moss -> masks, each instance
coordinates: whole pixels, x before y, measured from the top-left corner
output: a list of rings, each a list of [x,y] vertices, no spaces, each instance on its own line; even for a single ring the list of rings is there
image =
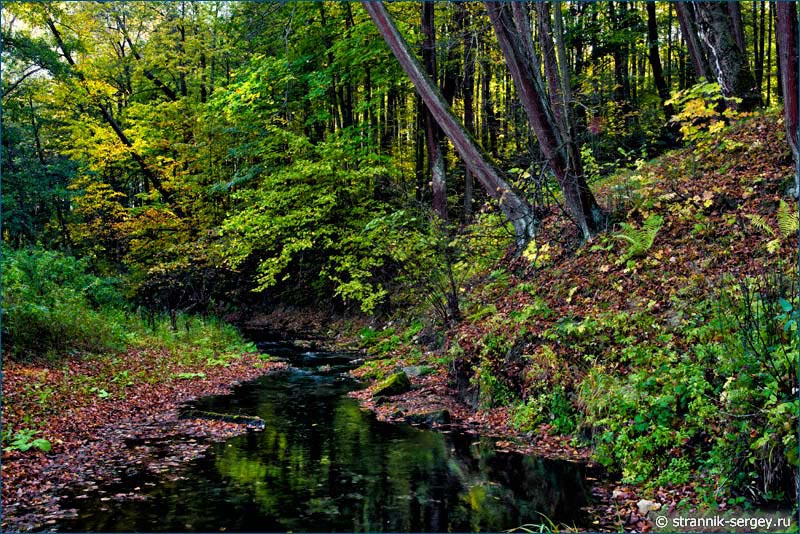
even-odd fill
[[[390,396],[400,394],[410,390],[411,388],[411,383],[406,373],[401,371],[388,377],[377,385],[373,393],[373,397],[382,396]]]

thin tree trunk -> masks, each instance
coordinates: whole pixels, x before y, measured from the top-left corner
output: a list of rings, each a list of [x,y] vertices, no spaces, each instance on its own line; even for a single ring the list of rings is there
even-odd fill
[[[411,53],[408,45],[389,16],[383,3],[376,0],[363,0],[362,5],[372,19],[381,35],[396,57],[411,80],[420,96],[465,163],[484,188],[489,196],[499,202],[500,208],[514,228],[518,249],[524,247],[535,231],[536,223],[532,208],[528,202],[512,188],[474,142],[455,116],[442,95],[426,75],[420,63]]]
[[[728,12],[731,24],[730,26],[732,34],[741,54],[746,56],[746,44],[742,18],[741,7],[739,0],[728,0]],[[755,35],[757,35],[757,29],[754,24],[754,43],[756,42]]]
[[[771,1],[767,4],[769,5],[768,24],[767,40],[766,77],[766,107],[769,108],[771,101],[771,77],[772,68],[771,64],[772,60],[772,42],[774,11],[774,2]]]
[[[781,83],[784,106],[784,121],[789,145],[796,163],[798,156],[798,139],[797,135],[798,121],[798,83],[800,79],[798,75],[798,21],[796,7],[796,2],[776,2],[776,9],[777,21],[776,30],[778,49],[778,58],[781,71]],[[796,175],[796,191],[800,192],[800,184]]]
[[[447,220],[446,173],[444,156],[442,148],[442,133],[432,113],[427,109],[424,114],[428,162],[428,166],[431,177],[432,203],[432,208],[441,220]],[[422,3],[421,29],[423,37],[422,46],[422,61],[428,76],[433,84],[436,85],[436,51],[434,11],[435,4],[431,1]]]
[[[463,41],[463,81],[461,85],[464,110],[464,125],[468,133],[475,135],[474,112],[474,97],[475,67],[474,46],[476,35],[468,29],[468,11],[463,3],[457,3],[457,7]],[[473,177],[470,169],[465,168],[464,185],[463,217],[465,222],[470,222],[472,218],[473,206]]]
[[[669,123],[675,111],[671,105],[666,103],[670,97],[669,88],[663,74],[661,62],[659,54],[657,24],[655,4],[652,2],[645,2],[647,14],[648,36],[648,56],[652,71],[655,85],[663,106],[666,122]]]

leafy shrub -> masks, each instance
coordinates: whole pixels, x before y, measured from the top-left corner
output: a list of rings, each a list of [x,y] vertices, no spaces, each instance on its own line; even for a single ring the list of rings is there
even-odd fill
[[[524,431],[530,431],[536,429],[539,425],[547,423],[551,425],[551,431],[556,434],[570,434],[577,428],[578,420],[578,415],[573,407],[563,386],[557,386],[550,391],[541,393],[535,396],[530,397],[523,403],[519,404],[513,408],[511,416],[513,426]]]
[[[87,273],[86,262],[60,253],[38,249],[16,250],[4,248],[2,262],[3,310],[3,332],[7,347],[13,356],[18,357],[59,353],[71,350],[100,351],[123,347],[124,336],[120,325],[107,321],[101,310],[109,306],[116,305],[121,301],[114,280],[100,278]]]
[[[779,297],[795,292],[785,287],[779,276],[756,282],[747,280],[726,290],[719,302],[706,302],[697,306],[693,315],[678,333],[692,347],[687,352],[647,343],[629,352],[625,360],[632,364],[624,374],[607,366],[595,365],[581,382],[580,395],[586,423],[593,428],[597,459],[604,465],[619,467],[626,481],[652,485],[685,483],[691,472],[699,471],[717,482],[719,491],[739,492],[763,499],[783,498],[792,494],[799,461],[797,435],[798,401],[792,390],[797,381],[796,300]],[[684,457],[687,448],[694,451],[691,457]]]
[[[41,438],[32,438],[39,432],[31,429],[25,429],[15,432],[9,429],[3,432],[3,442],[8,444],[3,446],[3,450],[8,452],[13,451],[25,452],[33,448],[46,452],[51,451],[51,444],[48,440]]]

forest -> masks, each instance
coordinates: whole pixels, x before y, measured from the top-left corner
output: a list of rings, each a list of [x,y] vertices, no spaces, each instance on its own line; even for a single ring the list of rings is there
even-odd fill
[[[789,1],[653,2],[637,0],[476,2],[116,1],[2,2],[2,108],[2,529],[17,531],[688,531],[676,517],[769,518],[769,531],[796,531],[799,493],[798,102],[798,3]]]

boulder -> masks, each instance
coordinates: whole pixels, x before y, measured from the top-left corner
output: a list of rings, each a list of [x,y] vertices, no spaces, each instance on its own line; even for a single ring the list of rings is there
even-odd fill
[[[390,376],[378,383],[373,392],[373,397],[384,396],[391,396],[400,394],[409,391],[411,388],[411,383],[406,373],[401,371]]]
[[[408,415],[405,418],[405,422],[411,424],[430,428],[430,427],[449,424],[451,421],[451,417],[448,410],[444,409],[428,412],[417,413]]]

